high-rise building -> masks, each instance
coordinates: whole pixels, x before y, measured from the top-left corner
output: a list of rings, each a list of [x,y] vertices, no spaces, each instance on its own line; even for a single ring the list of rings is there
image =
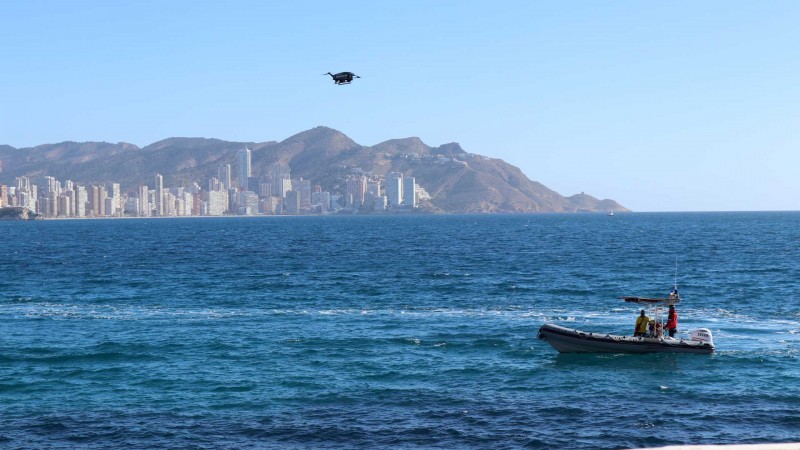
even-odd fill
[[[151,214],[151,210],[149,202],[149,196],[148,187],[144,185],[140,185],[138,189],[138,204],[137,215],[140,217],[149,217]]]
[[[92,185],[89,188],[89,212],[90,216],[95,217],[102,217],[104,210],[104,198],[101,199],[101,194],[102,186]]]
[[[31,192],[31,187],[30,180],[28,177],[22,176],[24,177],[16,177],[15,180],[15,186],[18,191]]]
[[[45,179],[45,184],[46,192],[50,193],[52,192],[56,192],[54,193],[59,194],[58,186],[59,184],[55,177],[50,176],[46,176]]]
[[[218,179],[214,177],[213,176],[210,180],[209,178],[208,186],[208,190],[211,191],[222,191],[226,189],[223,182],[222,182]]]
[[[88,202],[88,194],[84,186],[76,186],[75,211],[75,217],[86,217],[86,206]]]
[[[123,212],[135,216],[139,216],[139,200],[138,195],[134,195],[130,196],[126,196],[124,200]]]
[[[221,190],[228,189],[233,187],[231,177],[232,177],[231,170],[231,164],[225,164],[220,166],[218,170],[218,179],[224,186]]]
[[[104,200],[104,212],[105,216],[111,216],[115,215],[111,212],[114,210],[114,198],[112,197],[106,197]]]
[[[203,214],[202,212],[203,208],[203,194],[199,189],[192,194],[192,202],[193,202],[192,206],[191,215],[195,216],[199,216]]]
[[[21,206],[26,207],[33,212],[37,212],[36,211],[35,201],[29,191],[17,189],[15,191],[15,206]]]
[[[391,172],[386,175],[385,182],[385,192],[390,207],[399,207],[402,203],[403,195],[402,174],[397,172]]]
[[[290,178],[286,178],[281,180],[281,188],[278,196],[284,199],[288,192],[292,190],[292,184]]]
[[[313,207],[319,210],[319,212],[324,213],[330,210],[331,197],[330,193],[326,191],[321,192],[312,192],[312,203]]]
[[[163,200],[163,210],[161,215],[166,216],[176,216],[176,203],[175,205],[176,197],[167,190],[164,193],[162,198]]]
[[[285,201],[286,211],[284,211],[288,214],[300,214],[300,192],[291,190],[286,193]]]
[[[155,207],[157,216],[164,216],[164,199],[163,180],[163,176],[160,174],[155,174],[155,182],[156,202]]]
[[[287,188],[286,180],[291,180],[290,168],[286,165],[281,164],[277,164],[272,167],[272,180],[273,186],[272,191],[272,195],[277,197],[284,198],[286,194],[291,189],[291,185],[290,181]]]
[[[227,192],[228,192],[228,197],[227,210],[236,213],[238,212],[238,190],[235,188],[229,188]]]
[[[54,187],[54,190],[52,190],[47,193],[48,197],[47,196],[48,204],[48,208],[49,209],[45,210],[48,217],[56,217],[61,214],[58,208],[59,204],[58,199],[59,196]]]
[[[382,196],[373,197],[372,202],[372,207],[374,211],[382,211],[386,210],[388,203],[387,197],[384,195],[380,195]]]
[[[380,187],[381,189],[380,181],[373,180],[369,180],[368,182],[367,180],[367,188],[366,192],[374,197],[376,197],[380,196]]]
[[[260,200],[262,205],[262,212],[266,214],[275,214],[280,212],[280,205],[282,204],[282,200],[277,198],[278,197],[270,196]]]
[[[227,192],[223,191],[209,191],[208,196],[207,215],[212,216],[219,216],[223,215],[227,208]]]
[[[346,194],[352,195],[353,206],[356,208],[360,208],[364,203],[365,196],[366,190],[366,177],[362,175],[350,178],[347,181]]]
[[[257,214],[259,209],[258,206],[258,196],[255,192],[249,191],[243,191],[239,193],[239,198],[238,202],[240,214],[250,215]]]
[[[243,149],[239,150],[238,157],[239,173],[238,171],[239,182],[239,186],[242,191],[249,191],[249,179],[251,176],[251,151],[246,147]]]
[[[416,197],[415,192],[416,192],[415,177],[405,177],[403,183],[403,202],[406,207],[415,208],[417,207]]]
[[[71,209],[72,202],[70,194],[74,194],[74,191],[68,191],[69,193],[62,194],[58,196],[58,207],[57,207],[60,217],[71,217],[74,215]]]
[[[260,183],[259,186],[259,197],[264,198],[273,196],[272,195],[272,183],[268,183],[264,182],[266,183]]]
[[[111,183],[110,187],[112,200],[111,205],[112,210],[105,212],[111,216],[122,216],[122,204],[123,202],[121,192],[120,183]]]
[[[99,215],[100,217],[109,215],[107,209],[106,200],[108,196],[107,191],[104,186],[99,186],[99,193],[100,195],[99,200],[100,208]]]
[[[300,179],[292,180],[292,190],[300,193],[300,210],[306,211],[310,210],[311,206],[311,185],[309,180],[305,180],[301,178]]]

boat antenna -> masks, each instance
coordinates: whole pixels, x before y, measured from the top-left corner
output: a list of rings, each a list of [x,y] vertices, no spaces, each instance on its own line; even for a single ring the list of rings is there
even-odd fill
[[[675,270],[674,285],[674,289],[677,294],[677,283],[678,265],[678,258],[676,255],[675,264]]]

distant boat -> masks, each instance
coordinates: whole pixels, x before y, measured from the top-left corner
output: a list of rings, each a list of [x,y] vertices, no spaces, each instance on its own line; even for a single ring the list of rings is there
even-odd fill
[[[614,215],[614,211],[612,210],[610,210],[607,215],[609,216],[613,216]]]

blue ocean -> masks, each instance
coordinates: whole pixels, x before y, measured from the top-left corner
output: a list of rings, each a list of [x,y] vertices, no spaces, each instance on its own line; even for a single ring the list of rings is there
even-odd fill
[[[1,223],[0,294],[0,448],[537,448],[604,449],[685,444],[800,442],[800,213],[758,213],[669,213],[442,216],[370,216],[69,220]],[[631,335],[638,309],[618,299],[622,295],[665,296],[673,286],[676,262],[681,336],[700,326],[713,331],[716,354],[559,354],[536,335],[544,322],[601,332]]]

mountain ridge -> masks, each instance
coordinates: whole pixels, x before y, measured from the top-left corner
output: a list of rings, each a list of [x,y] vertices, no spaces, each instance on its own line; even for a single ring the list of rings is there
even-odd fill
[[[53,176],[62,181],[69,179],[79,183],[121,183],[124,190],[133,191],[139,185],[152,185],[154,175],[161,172],[166,186],[187,186],[194,182],[204,186],[222,164],[230,164],[236,171],[236,153],[245,146],[251,150],[252,171],[254,175],[269,174],[270,167],[276,164],[289,165],[293,178],[303,177],[329,191],[341,190],[346,175],[366,174],[381,178],[391,171],[415,177],[417,182],[432,198],[422,203],[426,210],[453,213],[510,213],[543,212],[628,211],[625,207],[610,199],[601,200],[584,193],[566,197],[529,178],[518,168],[499,159],[467,152],[456,141],[435,147],[427,145],[418,137],[390,139],[371,146],[360,145],[340,131],[327,127],[319,126],[293,135],[281,141],[241,142],[199,137],[169,137],[142,147],[123,142],[65,142],[18,149],[0,144],[0,183],[11,184],[16,176]]]

